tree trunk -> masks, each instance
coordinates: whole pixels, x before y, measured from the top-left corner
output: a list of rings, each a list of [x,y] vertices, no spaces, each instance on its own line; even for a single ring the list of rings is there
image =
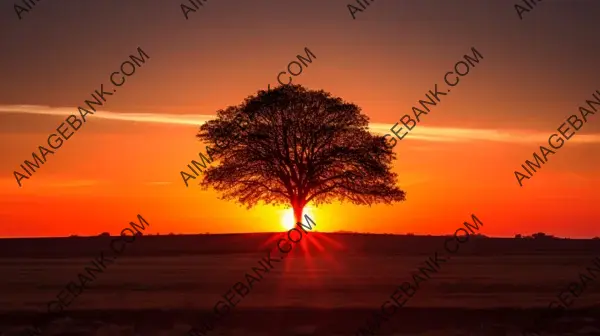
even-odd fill
[[[304,206],[302,203],[297,203],[293,205],[294,214],[295,224],[300,223],[298,222],[302,223],[302,218]]]

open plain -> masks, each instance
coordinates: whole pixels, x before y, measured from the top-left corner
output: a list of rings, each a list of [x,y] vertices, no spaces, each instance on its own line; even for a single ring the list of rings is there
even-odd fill
[[[269,276],[255,284],[251,292],[227,319],[209,334],[218,335],[352,335],[399,284],[410,279],[411,274],[442,241],[444,237],[325,233],[316,232],[305,241]],[[184,335],[245,272],[273,243],[268,241],[272,234],[229,234],[231,235],[151,236],[138,237],[139,241],[67,309],[66,316],[56,320],[46,329],[49,335]],[[382,324],[381,335],[520,335],[521,328],[541,314],[550,301],[600,254],[600,240],[540,239],[506,239],[477,237],[461,248],[461,252],[437,275],[423,284],[419,291],[393,319]],[[12,335],[45,311],[45,306],[108,241],[107,237],[41,239],[0,239],[0,331]],[[596,278],[561,319],[548,325],[555,334],[587,335],[600,331],[600,287]]]

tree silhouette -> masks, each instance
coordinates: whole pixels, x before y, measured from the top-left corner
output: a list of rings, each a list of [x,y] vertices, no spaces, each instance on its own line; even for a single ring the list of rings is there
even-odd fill
[[[552,239],[556,238],[552,235],[548,235],[542,232],[540,232],[532,234],[532,237],[535,239]]]
[[[300,85],[284,85],[268,92],[261,90],[254,96],[248,96],[242,104],[217,111],[217,118],[202,125],[197,136],[201,141],[210,145],[206,150],[211,160],[217,160],[220,164],[211,166],[204,171],[204,177],[200,184],[205,191],[209,186],[223,193],[221,199],[234,200],[250,208],[262,201],[266,204],[280,204],[291,205],[297,222],[301,222],[304,207],[310,202],[316,205],[330,203],[334,200],[345,201],[360,205],[371,205],[378,202],[389,204],[405,200],[405,192],[396,187],[397,174],[391,172],[391,163],[396,157],[384,136],[375,136],[368,132],[368,118],[359,107],[323,91],[308,90]]]

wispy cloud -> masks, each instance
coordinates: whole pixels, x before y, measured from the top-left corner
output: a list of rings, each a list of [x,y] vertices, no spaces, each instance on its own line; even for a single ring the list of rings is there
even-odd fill
[[[102,184],[102,181],[92,180],[73,180],[71,181],[52,181],[45,184],[45,186],[55,188],[59,187],[60,188],[72,188],[85,187],[96,186]]]
[[[174,183],[172,182],[155,181],[153,182],[147,182],[144,184],[148,185],[153,186],[170,185]]]
[[[407,139],[415,139],[427,141],[444,142],[491,141],[513,143],[538,143],[547,141],[552,132],[545,132],[521,130],[501,130],[485,129],[451,128],[419,126],[407,136]],[[578,135],[570,139],[569,143],[575,142],[582,143],[600,143],[600,134],[594,134],[590,135]],[[372,132],[382,134],[392,134],[390,130],[393,124],[372,123],[368,126]],[[394,129],[398,130],[399,126]]]
[[[459,128],[432,127],[419,125],[416,129],[409,134],[406,139],[410,139],[434,142],[455,142],[488,141],[512,143],[538,143],[547,141],[551,132],[545,132],[522,130],[506,130]],[[91,118],[97,118],[109,120],[170,124],[197,126],[201,125],[207,121],[216,118],[216,115],[200,114],[178,114],[156,113],[124,113],[98,110]],[[0,105],[0,113],[64,116],[72,114],[78,114],[77,108],[69,107],[55,107],[32,105]],[[593,134],[589,135],[578,135],[569,140],[569,143],[600,143],[600,134]],[[379,123],[372,123],[368,126],[372,132],[380,134],[391,133],[390,129],[393,124]]]
[[[54,179],[50,178],[43,181],[36,181],[35,188],[66,189],[75,189],[91,187],[109,187],[117,185],[122,188],[125,185],[121,182],[115,183],[117,182],[106,180],[76,180]],[[15,178],[2,178],[0,181],[0,194],[7,193],[14,193]],[[163,181],[141,181],[130,183],[127,187],[137,186],[141,185],[154,187],[159,186],[164,186],[173,185],[173,182]]]
[[[35,186],[37,188],[66,189],[77,188],[95,187],[108,184],[108,181],[90,180],[48,180],[44,181],[38,181]],[[7,193],[13,193],[13,191],[20,188],[14,189],[15,182],[15,178],[4,178],[0,180],[0,194]],[[8,187],[3,187],[6,185]]]
[[[188,114],[140,113],[121,113],[97,110],[92,117],[87,116],[88,119],[97,118],[110,120],[143,122],[169,124],[192,125],[196,126],[204,123],[209,120],[216,118],[216,115]],[[79,117],[79,113],[77,108],[69,107],[55,107],[27,105],[8,105],[6,106],[0,106],[0,113],[28,114],[39,115],[66,116],[73,114]]]

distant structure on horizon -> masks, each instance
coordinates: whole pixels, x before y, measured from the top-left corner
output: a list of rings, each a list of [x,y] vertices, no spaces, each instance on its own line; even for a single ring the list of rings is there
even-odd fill
[[[535,233],[530,236],[523,236],[520,234],[516,234],[514,238],[517,239],[562,239],[562,238],[551,235],[548,235],[542,232],[537,232],[539,233]]]

